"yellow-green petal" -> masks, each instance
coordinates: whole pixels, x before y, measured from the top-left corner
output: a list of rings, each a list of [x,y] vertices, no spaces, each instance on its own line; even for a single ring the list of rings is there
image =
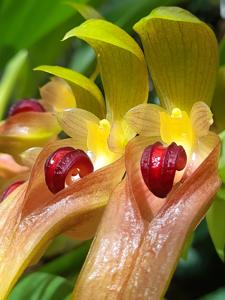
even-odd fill
[[[56,111],[62,111],[65,109],[72,108],[76,107],[76,101],[72,90],[70,86],[65,80],[58,77],[53,77],[50,82],[49,82],[40,88],[40,94],[42,98],[43,102],[43,105],[48,107],[52,110]]]
[[[113,122],[108,140],[108,143],[110,150],[116,153],[120,154],[124,153],[125,148],[129,140],[131,140],[136,134],[136,133],[128,123],[125,119],[121,119],[123,120]]]
[[[149,68],[159,97],[161,102],[167,109],[171,110],[176,107],[189,112],[194,102],[201,101],[205,102],[210,106],[216,78],[218,63],[218,57],[217,42],[213,31],[204,23],[190,13],[178,7],[159,7],[151,12],[151,14],[141,20],[134,26],[134,30],[140,35],[142,41],[147,62]]]
[[[79,145],[80,149],[86,150],[87,148],[88,126],[89,123],[98,125],[100,119],[98,118],[93,114],[85,110],[77,108],[73,109],[65,110],[62,112],[57,113],[57,118],[60,125],[64,132],[68,135],[73,138],[73,143]]]
[[[105,105],[104,100],[102,94],[97,86],[93,82],[93,81],[81,74],[72,70],[63,67],[57,66],[40,66],[34,69],[36,70],[43,71],[51,74],[61,78],[67,81],[70,85],[74,93],[75,98],[77,105],[77,107],[85,109],[92,112],[101,118],[105,116]]]
[[[11,58],[7,63],[3,74],[1,74],[0,89],[0,118],[1,120],[4,116],[5,110],[7,107],[8,102],[10,99],[12,92],[13,92],[16,85],[27,60],[28,56],[28,51],[24,49],[22,49]]]
[[[146,101],[148,93],[148,79],[147,70],[143,54],[137,43],[125,32],[115,25],[103,20],[89,20],[68,32],[64,38],[77,37],[89,43],[94,49],[96,53],[107,102],[107,116],[109,120],[120,120],[128,110],[133,107]]]
[[[126,113],[125,118],[125,119],[131,128],[137,133],[144,136],[160,136],[160,112],[161,112],[165,111],[159,106],[154,104],[142,104],[133,108]]]
[[[209,107],[203,102],[196,102],[192,107],[190,116],[193,127],[195,132],[198,137],[206,136],[208,134],[210,126],[213,124],[213,116],[211,111]]]

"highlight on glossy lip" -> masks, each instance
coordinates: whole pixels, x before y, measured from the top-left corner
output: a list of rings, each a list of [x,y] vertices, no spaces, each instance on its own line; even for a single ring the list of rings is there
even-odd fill
[[[140,161],[142,175],[146,185],[153,194],[158,197],[162,198],[166,197],[173,187],[174,179],[176,171],[180,171],[184,169],[186,165],[187,161],[187,156],[185,151],[183,147],[179,146],[175,143],[171,143],[168,147],[164,147],[161,142],[156,142],[156,143],[147,147],[144,151],[141,158],[141,163]]]
[[[22,181],[17,181],[8,186],[4,192],[2,194],[0,198],[0,202],[1,202],[10,194],[18,187],[25,182],[21,180]]]
[[[87,175],[92,172],[93,172],[94,168],[92,163],[90,159],[87,154],[83,151],[78,149],[74,149],[73,147],[63,147],[58,149],[50,155],[46,161],[44,168],[45,168],[45,180],[47,185],[49,189],[52,193],[56,193],[63,189],[67,186],[70,185],[79,178],[81,178]]]
[[[25,112],[45,112],[45,110],[43,107],[37,100],[33,99],[24,99],[19,101],[18,101],[10,107],[8,114],[8,117],[10,117],[17,114]]]

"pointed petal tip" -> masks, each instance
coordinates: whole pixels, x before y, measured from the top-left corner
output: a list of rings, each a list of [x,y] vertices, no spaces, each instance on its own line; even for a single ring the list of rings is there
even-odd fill
[[[64,41],[69,38],[74,37],[80,37],[84,34],[81,35],[81,32],[85,33],[83,31],[86,26],[90,24],[88,23],[97,22],[98,24],[98,21],[102,21],[103,20],[90,19],[85,21],[84,22],[68,31],[64,36],[62,40],[63,41]]]
[[[44,66],[45,68],[45,65],[40,65],[42,66],[38,66],[34,68],[33,67],[33,71],[41,71]]]
[[[70,31],[66,33],[60,41],[62,42],[71,37],[70,32]]]
[[[134,54],[140,61],[144,61],[143,53],[138,45],[123,29],[116,25],[108,21],[100,19],[89,19],[84,22],[80,25],[74,28],[67,32],[63,38],[63,40],[67,39],[71,37],[76,37],[84,40],[89,43],[93,42],[93,45],[96,40],[110,44],[130,52]]]

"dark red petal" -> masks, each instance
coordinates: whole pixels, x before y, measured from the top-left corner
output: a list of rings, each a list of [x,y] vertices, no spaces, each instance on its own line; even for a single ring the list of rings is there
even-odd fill
[[[80,178],[83,177],[94,171],[93,165],[89,157],[84,151],[70,147],[64,147],[57,150],[49,156],[45,164],[45,177],[46,183],[49,189],[53,193],[57,193],[65,187],[65,181],[68,174],[72,169],[74,172],[79,174]]]
[[[0,198],[0,202],[1,202],[10,194],[19,186],[25,182],[23,181],[17,181],[13,183],[9,186],[7,188],[3,193]]]
[[[142,155],[141,162],[141,170],[143,178],[150,191],[156,196],[162,198],[166,197],[171,190],[173,186],[174,179],[176,171],[182,170],[186,167],[187,157],[185,151],[182,146],[177,146],[176,143],[172,143],[171,145],[166,148],[160,143],[158,142],[149,146],[145,149]]]
[[[10,117],[19,113],[28,112],[32,111],[33,112],[44,112],[45,110],[43,107],[37,100],[33,99],[24,99],[19,101],[18,101],[10,107],[8,114],[8,117]]]

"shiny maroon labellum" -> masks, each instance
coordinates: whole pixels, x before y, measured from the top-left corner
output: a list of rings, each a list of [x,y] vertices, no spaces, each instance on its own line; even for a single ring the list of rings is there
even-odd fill
[[[19,101],[18,101],[10,107],[8,114],[8,117],[10,117],[19,113],[28,112],[45,112],[45,110],[41,104],[37,101],[34,99],[24,99]]]
[[[1,202],[10,194],[18,187],[26,181],[17,181],[13,183],[9,186],[7,188],[3,193],[0,198],[0,202]]]
[[[156,196],[162,198],[166,197],[173,187],[174,179],[176,171],[180,171],[184,169],[186,165],[187,161],[187,156],[185,151],[183,147],[173,143],[167,147],[164,147],[160,142],[156,142],[156,143],[147,147],[144,151],[141,158],[141,170],[143,178],[147,186],[152,193]]]
[[[66,182],[67,176],[71,176],[71,177],[79,175],[80,179],[81,178],[94,171],[93,165],[89,157],[84,151],[70,147],[62,147],[57,150],[50,155],[46,161],[45,166],[45,180],[47,185],[49,189],[52,193],[56,193],[65,188],[65,184]],[[70,183],[74,181],[71,180]]]

